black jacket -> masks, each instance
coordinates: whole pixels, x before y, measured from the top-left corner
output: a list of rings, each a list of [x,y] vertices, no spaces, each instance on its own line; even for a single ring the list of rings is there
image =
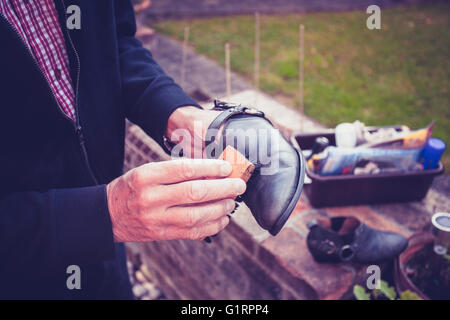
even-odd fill
[[[125,117],[137,124],[160,143],[170,115],[177,107],[196,104],[162,71],[150,54],[135,37],[135,19],[131,4],[126,0],[55,0],[70,59],[71,75],[76,93],[77,121],[71,121],[61,110],[38,66],[15,31],[5,18],[0,18],[0,298],[131,298],[123,245],[114,245],[105,189],[106,184],[123,173]],[[81,30],[67,30],[65,8],[73,4],[81,8]],[[68,266],[73,264],[81,267],[81,290],[68,290],[66,284]]]

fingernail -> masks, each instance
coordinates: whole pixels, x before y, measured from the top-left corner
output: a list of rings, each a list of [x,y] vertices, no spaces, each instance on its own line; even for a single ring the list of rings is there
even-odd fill
[[[227,176],[231,173],[232,169],[232,167],[230,163],[226,162],[224,162],[221,166],[221,172],[222,176]]]
[[[228,219],[226,218],[225,217],[222,221],[222,227],[226,227],[228,224],[230,220],[230,215],[227,215]]]
[[[235,183],[235,192],[240,195],[244,193],[246,189],[246,185],[244,181],[241,179],[237,179],[237,181]]]
[[[226,205],[226,211],[228,212],[232,211],[235,207],[234,202],[233,200],[227,200]]]

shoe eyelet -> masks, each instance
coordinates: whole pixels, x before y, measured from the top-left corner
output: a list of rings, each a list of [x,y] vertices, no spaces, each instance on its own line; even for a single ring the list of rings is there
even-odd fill
[[[353,248],[349,245],[344,245],[339,251],[339,256],[342,261],[349,261],[354,257],[355,253]]]
[[[327,254],[330,255],[336,252],[336,248],[337,250],[335,243],[327,239],[327,240],[322,241],[320,245],[320,249]]]

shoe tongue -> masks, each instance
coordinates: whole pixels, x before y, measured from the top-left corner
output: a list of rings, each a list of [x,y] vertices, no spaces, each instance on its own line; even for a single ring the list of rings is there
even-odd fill
[[[347,217],[346,219],[345,217],[338,231],[338,234],[343,235],[353,233],[360,224],[359,220],[353,217]]]
[[[361,224],[359,220],[353,217],[335,217],[331,218],[321,218],[317,219],[317,224],[323,227],[331,230],[335,232],[340,235],[345,235],[353,233],[356,229]]]

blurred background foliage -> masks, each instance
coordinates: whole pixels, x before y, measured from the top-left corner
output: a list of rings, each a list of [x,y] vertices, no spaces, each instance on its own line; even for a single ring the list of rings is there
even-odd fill
[[[381,16],[381,30],[370,30],[366,28],[367,15],[364,11],[278,15],[261,15],[261,69],[260,88],[290,106],[298,107],[299,31],[300,22],[305,25],[304,101],[306,114],[331,128],[342,122],[352,122],[358,119],[370,125],[405,124],[414,129],[423,127],[436,119],[433,137],[438,137],[450,144],[449,72],[450,68],[450,3],[443,3],[384,9]],[[190,44],[196,51],[209,57],[224,65],[224,43],[229,42],[231,46],[231,68],[250,81],[253,81],[254,51],[254,16],[248,15],[188,20],[169,20],[152,25],[156,30],[179,40],[183,40],[185,26],[190,25]],[[443,158],[446,166],[450,167],[450,147]]]

